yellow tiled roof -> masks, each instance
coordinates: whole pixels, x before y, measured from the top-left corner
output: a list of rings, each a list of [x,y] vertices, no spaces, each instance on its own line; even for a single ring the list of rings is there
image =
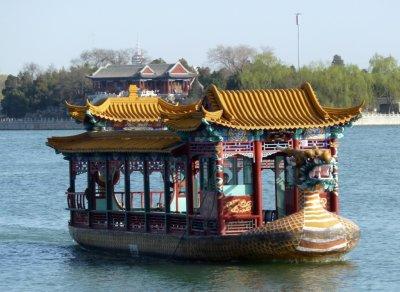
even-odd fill
[[[305,83],[301,88],[289,89],[243,90],[220,90],[212,86],[205,97],[196,104],[186,105],[173,105],[157,97],[141,98],[137,97],[135,86],[131,86],[129,98],[108,98],[99,105],[93,105],[89,103],[84,107],[68,105],[70,115],[78,120],[83,121],[86,112],[106,120],[120,122],[154,122],[161,121],[173,129],[183,131],[192,131],[198,128],[203,120],[212,123],[231,128],[246,130],[280,130],[300,128],[315,128],[342,125],[355,119],[360,115],[362,105],[345,109],[326,107],[321,106],[314,92],[309,83]]]
[[[87,112],[96,117],[111,121],[120,122],[130,122],[135,123],[156,122],[161,120],[161,113],[170,114],[178,114],[196,111],[200,104],[200,102],[188,105],[174,105],[156,97],[144,97],[142,98],[137,96],[137,90],[135,85],[131,85],[129,90],[130,92],[129,97],[111,97],[106,99],[101,103],[97,105],[87,102],[86,106],[74,106],[67,103],[67,106],[70,116],[82,122],[83,122],[86,112]]]
[[[61,137],[54,137],[48,138],[47,145],[58,151],[64,153],[82,153],[105,152],[141,153],[146,152],[167,153],[183,144],[178,135],[168,131],[105,131],[103,132],[87,132],[73,136]]]
[[[300,128],[317,128],[345,124],[359,116],[362,105],[351,108],[345,109],[322,107],[309,83],[305,83],[301,88],[289,89],[247,90],[220,90],[213,86],[209,90],[207,96],[204,98],[201,117],[207,121],[216,124],[232,128],[247,130],[259,130],[263,129],[272,130],[280,130]],[[194,127],[194,117],[187,117],[186,113],[182,118],[176,117],[172,122],[167,119],[166,124],[175,130],[188,131],[192,131]]]
[[[67,102],[65,102],[70,116],[76,120],[82,122],[84,121],[85,116],[87,108],[87,106],[78,106],[70,104]]]

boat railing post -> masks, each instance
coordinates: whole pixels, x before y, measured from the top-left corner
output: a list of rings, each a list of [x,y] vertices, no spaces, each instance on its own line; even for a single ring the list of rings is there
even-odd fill
[[[186,218],[186,222],[187,226],[186,229],[187,235],[190,235],[191,231],[191,223],[193,212],[193,169],[192,158],[188,152],[187,156],[185,166],[186,164]]]
[[[218,234],[225,235],[226,230],[226,226],[225,221],[223,210],[223,202],[224,198],[223,187],[223,173],[224,175],[223,168],[223,142],[218,142],[215,146],[215,157],[214,164],[211,166],[216,168],[215,175],[215,192],[217,203],[218,228]]]
[[[293,213],[295,213],[299,211],[299,205],[298,207],[299,197],[299,190],[296,184],[295,186],[294,184],[293,189]],[[300,149],[300,141],[297,139],[293,139],[293,149],[297,150]]]
[[[253,142],[254,148],[253,150],[254,152],[253,177],[254,177],[253,181],[254,185],[254,212],[257,217],[256,222],[258,227],[262,226],[263,222],[262,197],[262,175],[261,171],[262,165],[262,142],[258,140]]]
[[[337,184],[332,191],[330,193],[330,200],[331,210],[329,211],[339,214],[339,188]],[[331,138],[330,141],[330,148],[331,156],[337,161],[338,160],[337,153],[338,142],[336,138]],[[337,163],[333,168],[333,174],[332,172],[333,177],[337,178],[338,176],[338,168]]]
[[[111,221],[112,201],[112,182],[110,172],[110,161],[107,157],[106,159],[105,166],[105,178],[106,200],[106,205],[107,209],[106,213],[107,217],[107,228],[111,228]]]
[[[95,184],[92,171],[91,170],[91,162],[90,158],[88,158],[87,163],[87,192],[86,192],[88,204],[89,227],[92,227],[92,215],[91,217],[92,212],[95,208]]]
[[[74,162],[72,158],[70,158],[69,161],[69,179],[70,185],[68,191],[69,192],[74,194],[75,196],[75,183],[76,173],[74,165]],[[73,226],[74,226],[74,211],[72,210],[70,210],[70,225]]]

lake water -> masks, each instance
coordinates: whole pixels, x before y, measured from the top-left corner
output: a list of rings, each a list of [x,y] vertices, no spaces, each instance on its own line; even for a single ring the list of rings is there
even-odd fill
[[[161,260],[152,258],[133,258],[84,250],[78,247],[69,236],[67,228],[68,215],[64,193],[68,185],[68,164],[63,158],[45,145],[46,137],[54,135],[69,135],[76,132],[64,131],[0,131],[0,285],[0,291],[71,291],[184,290],[314,290],[318,291],[347,290],[400,290],[400,226],[399,222],[400,146],[400,127],[356,127],[346,130],[339,152],[340,172],[341,214],[357,222],[361,228],[362,236],[358,246],[340,263],[308,264],[270,263],[266,264],[238,263],[215,264]]]

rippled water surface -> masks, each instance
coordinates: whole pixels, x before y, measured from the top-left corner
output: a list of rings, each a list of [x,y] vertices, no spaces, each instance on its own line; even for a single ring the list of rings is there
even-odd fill
[[[400,127],[355,127],[346,130],[339,153],[340,159],[341,214],[356,221],[362,229],[362,238],[357,248],[348,255],[345,261],[337,263],[309,264],[270,263],[266,264],[238,263],[213,264],[162,260],[151,258],[129,258],[125,256],[83,250],[73,243],[67,231],[68,214],[65,210],[66,203],[64,193],[68,185],[67,162],[45,145],[46,137],[54,135],[68,135],[75,132],[63,131],[0,131],[0,291],[49,291],[60,290],[66,291],[155,290],[293,290],[396,290],[400,289],[400,227],[399,223],[400,145]]]

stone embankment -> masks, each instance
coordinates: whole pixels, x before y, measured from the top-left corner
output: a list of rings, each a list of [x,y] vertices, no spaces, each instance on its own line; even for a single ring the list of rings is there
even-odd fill
[[[50,118],[32,119],[18,119],[4,118],[0,118],[0,130],[83,130],[83,125],[77,123],[71,119],[54,119]]]
[[[354,125],[364,126],[375,125],[400,125],[400,114],[387,114],[367,113],[363,113],[361,118],[354,123]]]
[[[74,120],[70,119],[53,119],[49,118],[37,119],[22,119],[0,118],[0,130],[83,130],[84,128],[82,124],[77,124]],[[363,113],[362,118],[355,122],[354,125],[364,126],[373,125],[400,125],[400,114],[385,114],[367,113]]]

